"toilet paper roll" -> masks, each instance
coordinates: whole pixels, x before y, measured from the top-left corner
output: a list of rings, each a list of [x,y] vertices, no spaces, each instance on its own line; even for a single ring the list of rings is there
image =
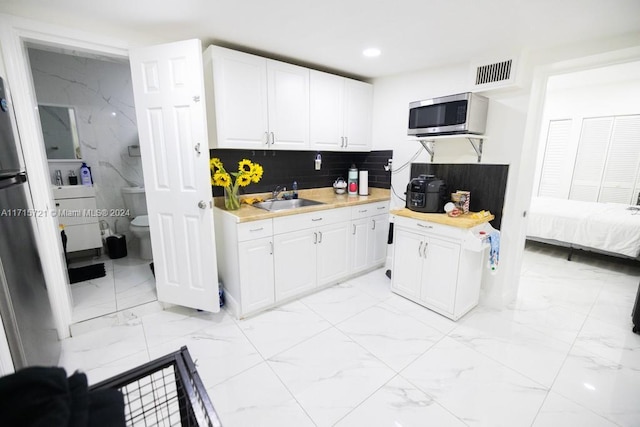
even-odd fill
[[[358,194],[364,196],[368,195],[369,194],[368,185],[368,171],[361,170],[360,172],[359,170],[359,185]]]

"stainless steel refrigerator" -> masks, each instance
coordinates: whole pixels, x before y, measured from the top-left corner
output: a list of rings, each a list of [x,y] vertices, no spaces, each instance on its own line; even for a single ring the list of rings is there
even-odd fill
[[[0,77],[0,314],[3,323],[15,369],[36,365],[45,366],[57,365],[60,352],[60,345],[53,319],[51,307],[34,234],[33,219],[34,212],[30,210],[25,189],[27,185],[27,175],[20,165],[15,138],[13,133],[10,114],[11,110],[6,100],[5,83]]]

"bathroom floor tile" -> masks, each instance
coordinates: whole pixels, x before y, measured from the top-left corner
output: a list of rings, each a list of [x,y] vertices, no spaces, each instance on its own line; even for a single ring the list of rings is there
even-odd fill
[[[569,426],[594,427],[614,427],[618,425],[598,415],[586,408],[571,401],[561,396],[554,392],[550,392],[539,412],[532,427],[546,427]]]

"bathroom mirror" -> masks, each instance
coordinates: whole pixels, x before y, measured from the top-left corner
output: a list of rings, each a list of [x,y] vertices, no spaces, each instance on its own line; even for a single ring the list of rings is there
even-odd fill
[[[73,107],[46,105],[39,104],[38,107],[47,157],[49,160],[70,159],[82,159],[76,122],[75,112]]]

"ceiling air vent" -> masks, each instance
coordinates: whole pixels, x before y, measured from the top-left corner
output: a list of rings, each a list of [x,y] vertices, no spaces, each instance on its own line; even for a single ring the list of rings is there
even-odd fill
[[[473,91],[480,91],[494,89],[513,87],[515,84],[515,78],[517,61],[512,58],[502,61],[487,63],[474,63],[471,70]]]

